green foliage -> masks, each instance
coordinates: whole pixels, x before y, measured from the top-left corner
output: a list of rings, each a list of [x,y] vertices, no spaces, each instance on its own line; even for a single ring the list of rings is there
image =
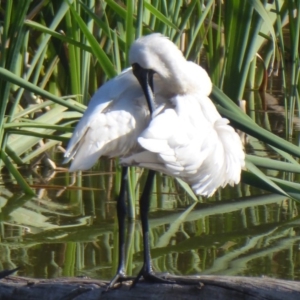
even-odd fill
[[[110,1],[45,1],[43,5],[36,1],[23,0],[17,10],[13,9],[13,0],[0,3],[2,14],[1,31],[0,86],[2,100],[0,106],[0,128],[1,160],[12,173],[26,192],[33,193],[25,181],[15,170],[20,163],[27,163],[42,152],[67,139],[70,135],[70,126],[77,120],[91,96],[100,85],[128,66],[128,50],[133,40],[139,36],[153,32],[160,32],[170,37],[182,50],[186,57],[199,63],[205,61],[210,75],[215,86],[212,96],[221,114],[230,119],[233,125],[251,136],[250,147],[254,148],[252,143],[258,143],[264,149],[272,149],[276,155],[276,160],[261,157],[255,160],[252,156],[247,159],[248,172],[243,173],[243,180],[256,186],[298,199],[300,199],[298,187],[294,186],[292,192],[289,183],[292,179],[289,172],[296,172],[299,167],[297,160],[291,156],[300,157],[299,148],[288,141],[294,132],[292,118],[299,105],[299,19],[300,0],[289,1],[275,0],[273,4],[257,0],[211,1]],[[286,123],[285,140],[262,128],[251,112],[249,117],[237,107],[236,103],[243,98],[247,89],[257,88],[263,72],[256,58],[256,53],[260,53],[266,66],[273,67],[275,61],[281,65],[286,95],[285,99]],[[277,170],[284,173],[280,180],[268,175],[268,169]],[[288,80],[285,59],[288,55],[291,61],[291,75]],[[49,145],[41,150],[37,150],[41,138]],[[252,109],[256,108],[253,102],[249,101],[248,107]],[[288,33],[290,45],[283,41]],[[131,194],[134,199],[135,192],[131,183]],[[132,173],[131,181],[138,182]],[[281,160],[283,164],[278,164],[277,160]],[[287,28],[289,32],[282,33]]]

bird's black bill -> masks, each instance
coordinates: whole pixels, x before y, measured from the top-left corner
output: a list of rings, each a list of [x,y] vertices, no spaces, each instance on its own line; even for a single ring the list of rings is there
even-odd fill
[[[150,113],[151,114],[152,114],[155,108],[154,98],[153,89],[153,76],[155,72],[152,70],[142,68],[139,64],[135,63],[132,66],[133,73],[138,80],[143,90],[144,94],[146,98]]]

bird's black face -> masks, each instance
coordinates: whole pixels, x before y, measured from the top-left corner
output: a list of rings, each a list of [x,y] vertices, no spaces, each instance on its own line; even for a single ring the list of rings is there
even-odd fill
[[[151,114],[152,114],[155,108],[154,98],[153,89],[153,76],[155,72],[153,70],[149,69],[145,69],[141,67],[138,63],[134,63],[133,65],[132,63],[132,69],[133,73],[139,82],[143,90],[144,94],[146,98],[150,113]]]

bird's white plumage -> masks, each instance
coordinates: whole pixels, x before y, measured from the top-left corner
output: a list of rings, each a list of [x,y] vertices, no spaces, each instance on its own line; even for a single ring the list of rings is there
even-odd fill
[[[73,159],[69,171],[87,170],[91,168],[101,156],[115,157],[127,155],[133,151],[137,151],[140,147],[137,141],[138,135],[147,127],[149,120],[149,111],[142,91],[136,79],[132,73],[131,69],[127,69],[118,76],[104,84],[93,96],[83,116],[77,125],[69,142],[65,155],[65,163]]]
[[[232,127],[228,125],[228,120],[221,117],[209,97],[212,86],[210,79],[204,69],[194,63],[186,61],[182,54],[174,44],[168,39],[159,34],[154,34],[140,38],[134,42],[130,51],[130,63],[137,63],[144,68],[154,70],[154,92],[156,108],[150,121],[147,104],[142,91],[130,68],[125,71],[99,89],[93,97],[86,112],[77,126],[70,142],[65,156],[69,160],[74,157],[70,171],[89,169],[102,154],[111,157],[120,156],[122,165],[135,165],[159,171],[172,176],[177,176],[191,185],[195,193],[207,196],[212,195],[218,187],[239,182],[241,170],[244,165],[244,151],[239,137]]]

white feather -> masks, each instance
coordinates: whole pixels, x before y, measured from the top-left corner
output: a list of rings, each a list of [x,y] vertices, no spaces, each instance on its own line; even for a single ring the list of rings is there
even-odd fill
[[[67,148],[65,155],[65,163],[73,159],[69,171],[87,170],[92,167],[97,161],[102,156],[116,157],[129,154],[136,149],[140,148],[137,142],[138,136],[147,125],[149,121],[149,111],[142,91],[136,79],[132,73],[131,69],[127,69],[117,77],[109,81],[100,88],[93,96],[83,116],[77,125]]]

